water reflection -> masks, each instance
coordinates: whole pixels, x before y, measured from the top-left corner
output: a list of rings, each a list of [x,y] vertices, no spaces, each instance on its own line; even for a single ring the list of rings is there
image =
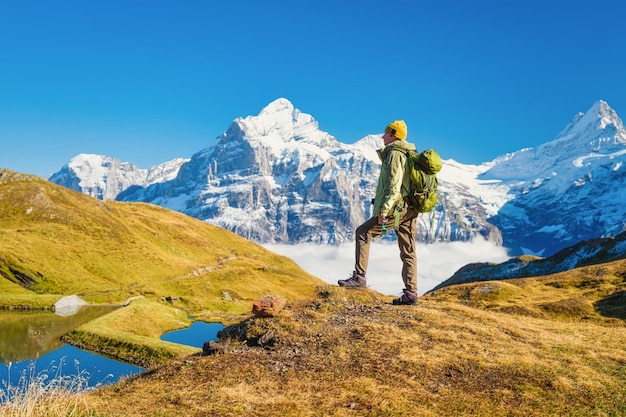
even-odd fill
[[[80,309],[76,314],[64,317],[47,311],[21,312],[9,311],[0,311],[0,362],[6,365],[10,362],[17,362],[40,357],[64,345],[60,340],[61,336],[82,325],[119,307],[115,306],[87,306]]]
[[[86,306],[79,309],[77,313],[69,316],[62,316],[49,312],[28,312],[0,311],[0,399],[5,398],[10,388],[23,387],[32,383],[49,382],[62,378],[66,380],[79,379],[83,387],[93,387],[116,382],[122,377],[143,373],[144,369],[67,345],[60,341],[61,336],[86,323],[119,307],[115,306]],[[210,323],[195,321],[189,328],[168,332],[162,336],[162,340],[178,343],[200,348],[209,340],[217,340],[217,333],[225,327],[220,323]]]
[[[122,377],[142,373],[144,369],[67,345],[60,340],[61,336],[82,325],[115,309],[120,306],[86,306],[79,309],[76,314],[64,317],[50,312],[39,311],[31,312],[0,311],[0,394],[6,394],[9,388],[24,387],[32,383],[50,382],[59,378],[80,379],[83,386],[92,387],[115,382]]]
[[[54,304],[53,309],[56,315],[67,316],[76,314],[80,309],[89,304],[83,300],[79,296],[74,295],[63,297]]]
[[[164,334],[161,338],[161,340],[202,348],[204,343],[211,340],[217,340],[217,333],[225,327],[220,323],[210,323],[199,321],[194,321],[190,327],[184,329],[172,331]]]

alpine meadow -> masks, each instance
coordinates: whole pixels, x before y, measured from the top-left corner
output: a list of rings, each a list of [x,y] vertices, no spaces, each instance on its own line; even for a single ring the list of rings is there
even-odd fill
[[[420,298],[419,307],[390,305],[391,298],[371,290],[348,290],[325,284],[288,260],[230,232],[179,213],[148,204],[101,201],[29,175],[3,170],[0,175],[0,201],[2,205],[2,303],[5,308],[48,308],[63,295],[77,294],[91,303],[122,303],[129,299],[127,306],[83,325],[63,338],[70,343],[148,367],[148,372],[99,389],[71,395],[47,394],[28,403],[29,415],[130,416],[282,415],[286,416],[411,415],[438,416],[619,416],[626,412],[626,341],[624,304],[626,261],[620,260],[575,269],[548,276],[447,286]],[[189,324],[192,315],[196,319],[228,323],[217,342],[207,343],[202,351],[158,339],[163,332]],[[269,293],[286,298],[287,306],[273,317],[251,315],[251,303]],[[26,409],[24,404],[7,403],[0,406],[0,415],[16,415]]]

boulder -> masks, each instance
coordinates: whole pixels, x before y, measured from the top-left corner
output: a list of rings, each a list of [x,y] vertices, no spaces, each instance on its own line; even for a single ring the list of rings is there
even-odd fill
[[[252,311],[254,315],[261,317],[273,317],[277,315],[286,305],[286,301],[283,297],[276,295],[267,295],[258,300],[253,303]]]
[[[84,306],[89,304],[76,295],[72,295],[70,296],[66,296],[62,298],[55,303],[53,307],[53,311],[58,315],[63,316],[67,316],[75,314],[80,308]]]

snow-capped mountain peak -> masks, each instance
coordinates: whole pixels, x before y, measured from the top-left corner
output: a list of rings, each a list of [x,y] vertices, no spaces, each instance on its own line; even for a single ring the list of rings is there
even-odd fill
[[[268,105],[256,116],[248,116],[244,118],[239,118],[234,121],[241,131],[245,132],[247,138],[252,141],[258,141],[274,149],[279,153],[286,148],[311,145],[314,147],[323,148],[338,141],[329,134],[320,130],[317,121],[310,115],[302,112],[294,107],[290,101],[284,98],[279,98]],[[314,150],[310,146],[308,150]]]
[[[80,155],[49,180],[98,197],[150,202],[217,224],[255,241],[283,243],[312,242],[337,243],[351,239],[355,228],[370,215],[380,164],[375,150],[383,146],[381,133],[369,135],[354,144],[341,143],[330,134],[321,130],[313,116],[300,111],[287,99],[279,98],[265,107],[259,114],[235,119],[224,133],[189,159],[180,161],[153,178],[133,165],[105,157]],[[522,252],[547,255],[581,240],[602,236],[615,236],[624,229],[626,176],[626,132],[620,119],[605,101],[597,101],[587,112],[576,115],[555,139],[535,148],[526,148],[478,165],[467,165],[451,160],[444,161],[444,168],[439,175],[439,204],[436,210],[418,217],[418,241],[442,241],[469,240],[481,236],[510,248],[515,255]]]
[[[622,121],[605,101],[597,101],[586,113],[577,115],[555,139],[536,148],[527,148],[496,160],[493,167],[483,175],[483,179],[499,179],[509,186],[513,199],[503,206],[492,221],[501,228],[506,224],[519,225],[519,230],[514,230],[507,226],[503,239],[525,253],[550,254],[555,250],[592,237],[615,236],[624,229],[623,213],[625,177],[624,173],[626,158],[626,133]]]
[[[181,165],[186,162],[188,158],[176,158],[170,161],[154,166],[149,169],[140,169],[134,164],[103,155],[84,153],[74,157],[59,171],[47,179],[52,182],[82,192],[98,199],[115,199],[120,192],[133,185],[145,186],[155,183],[160,183],[171,180],[176,177]]]
[[[578,113],[566,127],[557,135],[556,139],[543,146],[549,145],[551,143],[562,145],[586,145],[584,143],[571,143],[578,138],[588,139],[589,135],[595,136],[595,140],[588,142],[586,146],[592,151],[598,151],[610,144],[607,138],[611,137],[612,140],[621,144],[626,143],[626,137],[622,121],[617,114],[605,101],[599,100],[585,113]]]
[[[384,146],[383,145],[382,134],[371,134],[366,136],[358,141],[354,143],[354,147],[359,149],[364,155],[368,159],[375,162],[379,162],[380,160],[376,151],[376,150]]]
[[[615,152],[622,152],[626,143],[626,131],[621,120],[615,112],[606,102],[599,100],[587,112],[577,114],[555,139],[534,148],[526,148],[500,157],[493,161],[493,167],[484,174],[484,179],[491,179],[496,178],[514,183],[541,182],[557,176],[580,166],[580,157],[592,156],[598,163],[602,159],[612,158]]]
[[[67,165],[71,169],[75,171],[80,179],[80,186],[93,185],[99,185],[104,186],[104,182],[103,180],[107,178],[109,169],[116,163],[113,158],[104,155],[90,154],[79,154],[70,160]],[[120,167],[132,169],[134,165],[130,164],[126,165],[122,163]]]

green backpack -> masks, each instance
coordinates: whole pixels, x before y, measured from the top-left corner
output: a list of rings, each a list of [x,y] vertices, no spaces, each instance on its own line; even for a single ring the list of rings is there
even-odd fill
[[[438,196],[437,192],[438,182],[436,174],[442,169],[442,161],[440,155],[433,149],[429,149],[420,153],[408,150],[404,151],[407,156],[407,167],[410,171],[410,184],[409,193],[406,197],[407,203],[418,212],[429,212],[433,210],[436,205]]]

